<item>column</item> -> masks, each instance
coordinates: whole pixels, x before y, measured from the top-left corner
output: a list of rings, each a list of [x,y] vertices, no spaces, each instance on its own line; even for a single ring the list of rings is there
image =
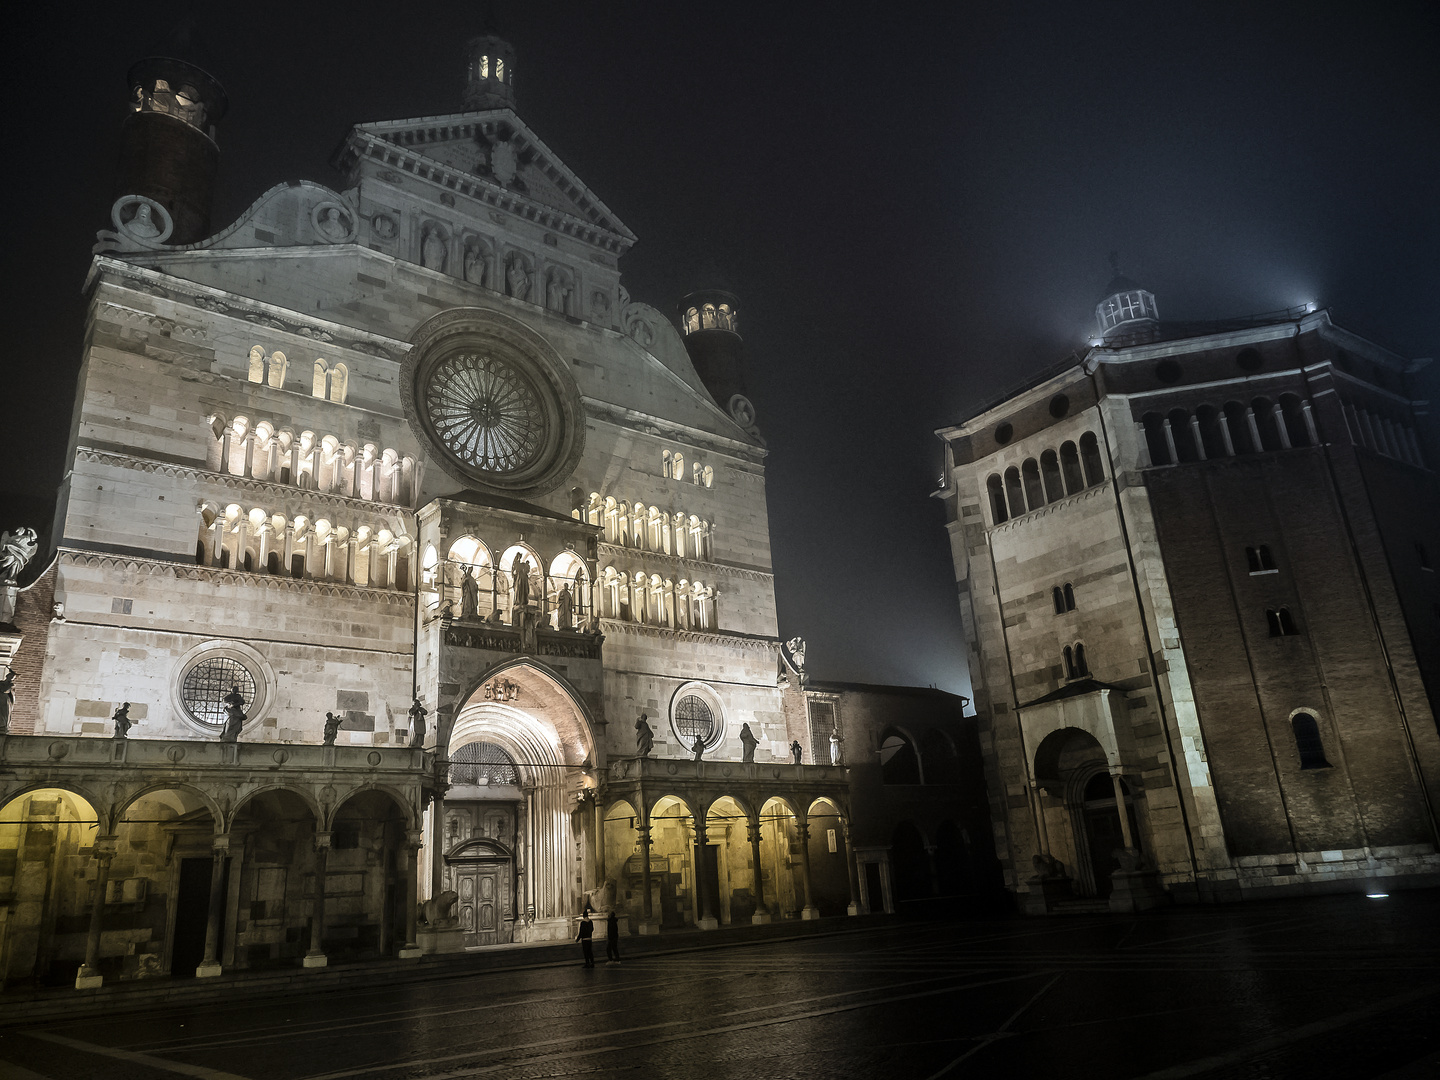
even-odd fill
[[[268,572],[268,557],[270,549],[270,540],[273,530],[268,521],[260,525],[258,532],[259,537],[258,546],[258,560],[255,568],[257,572]]]
[[[811,876],[811,863],[808,845],[809,837],[809,820],[797,820],[797,830],[802,861],[802,880],[804,896],[804,906],[802,910],[802,920],[819,919],[818,909],[814,906]]]
[[[323,545],[323,567],[322,572],[324,581],[334,581],[334,565],[333,558],[334,546],[333,542],[334,534],[330,533],[325,538]]]
[[[1233,439],[1229,424],[1229,418],[1222,409],[1218,417],[1223,443],[1227,456],[1235,456],[1235,451]]]
[[[227,424],[221,437],[219,467],[218,471],[223,474],[230,474],[230,465],[229,461],[231,445],[232,427]]]
[[[1190,425],[1192,436],[1198,459],[1202,461],[1207,460],[1207,457],[1198,417],[1193,412],[1190,416]]]
[[[93,854],[97,864],[95,890],[87,939],[84,964],[79,969],[75,982],[76,989],[91,989],[100,987],[103,982],[98,965],[103,916],[111,861],[115,854],[116,836],[105,836],[96,838]]]
[[[242,450],[243,458],[243,477],[254,477],[254,459],[255,441],[253,432],[247,430],[243,440]]]
[[[424,464],[418,459],[412,467],[412,476],[410,496],[411,507],[417,509],[421,506],[420,500],[421,496]]]
[[[291,573],[291,567],[294,551],[294,525],[287,520],[284,530],[283,553],[281,571],[281,575],[287,575]]]
[[[595,872],[594,872],[596,888],[603,890],[607,884],[607,876],[605,834],[605,822],[604,809],[597,797],[594,810],[595,815],[594,828]]]
[[[223,515],[216,517],[211,526],[212,534],[211,566],[220,566],[224,541],[224,525],[225,519]]]
[[[1136,422],[1135,426],[1138,439],[1138,444],[1140,451],[1140,461],[1139,463],[1141,468],[1152,466],[1154,462],[1150,460],[1147,438],[1147,435],[1144,424]]]
[[[314,890],[309,950],[302,961],[306,969],[327,967],[328,962],[322,944],[325,916],[325,897],[326,869],[331,839],[331,833],[317,831],[315,835],[315,857]]]
[[[1165,439],[1169,456],[1170,463],[1178,463],[1179,460],[1173,433],[1171,422],[1167,416],[1162,422]]]
[[[1252,408],[1247,406],[1245,410],[1245,415],[1253,449],[1258,453],[1265,450],[1260,434],[1254,413]]]
[[[1290,440],[1285,418],[1283,411],[1278,403],[1271,406],[1272,422],[1275,426],[1282,448],[1287,450],[1293,448]]]
[[[707,844],[707,835],[705,821],[706,810],[702,809],[695,819],[695,853],[694,878],[696,894],[695,908],[697,928],[704,930],[718,929],[719,924],[712,911],[705,871],[705,851]]]
[[[404,845],[401,850],[404,861],[403,874],[405,902],[405,919],[404,944],[398,951],[399,959],[417,959],[422,955],[417,940],[418,906],[418,856],[422,843],[422,832],[418,829],[407,832]]]
[[[748,837],[752,851],[752,890],[757,906],[751,920],[753,924],[769,924],[772,920],[772,916],[764,902],[763,875],[761,861],[761,827],[759,815],[755,815],[747,824]]]
[[[1110,771],[1121,825],[1123,843],[1126,848],[1134,848],[1134,843],[1125,798],[1125,794],[1119,770],[1113,766]]]
[[[196,971],[196,976],[201,978],[219,976],[223,971],[218,959],[222,932],[222,916],[224,911],[226,882],[225,867],[229,852],[229,834],[218,834],[212,838],[212,874],[209,898],[206,934],[203,959]]]
[[[842,824],[849,891],[849,903],[847,909],[847,915],[854,916],[861,914],[861,907],[859,895],[858,870],[851,838],[851,828],[848,821]]]
[[[437,794],[432,798],[429,845],[430,849],[430,898],[438,897],[443,890],[444,812],[444,802],[442,797]],[[527,863],[532,861],[527,857]]]
[[[658,934],[659,926],[654,917],[650,863],[651,849],[651,831],[647,816],[637,827],[642,858],[642,882],[643,894],[642,921],[638,929],[641,935]]]
[[[1320,441],[1313,415],[1313,411],[1309,401],[1302,401],[1302,413],[1312,446],[1320,446]]]

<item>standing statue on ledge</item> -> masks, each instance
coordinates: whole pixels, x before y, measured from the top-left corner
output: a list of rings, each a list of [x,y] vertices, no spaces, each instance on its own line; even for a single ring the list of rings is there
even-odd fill
[[[512,255],[508,263],[506,271],[506,282],[508,295],[515,298],[525,300],[529,300],[530,285],[528,273],[519,257]]]
[[[14,700],[13,690],[16,676],[13,670],[7,667],[5,676],[0,681],[0,734],[8,733],[11,710]]]
[[[790,749],[794,765],[802,765],[803,748],[798,741],[792,741]]]
[[[513,581],[512,587],[513,593],[513,609],[517,616],[511,620],[518,626],[518,614],[528,608],[530,584],[530,567],[528,561],[523,555],[517,555],[512,564],[511,570]]]
[[[693,747],[693,760],[697,762],[701,761],[705,748],[705,741],[703,736],[697,735],[694,740]]]
[[[569,584],[562,585],[557,601],[558,617],[558,629],[564,630],[571,629],[573,624],[573,599]]]
[[[839,736],[837,728],[833,728],[829,738],[831,764],[837,766],[841,764],[841,741]]]
[[[247,719],[244,710],[246,702],[239,690],[238,685],[233,685],[230,693],[225,696],[223,700],[227,708],[227,717],[219,737],[221,742],[237,743],[241,730]]]
[[[635,723],[637,750],[638,757],[649,757],[653,749],[654,737],[653,731],[648,723],[648,715],[643,712]]]
[[[485,263],[484,254],[478,246],[472,245],[466,248],[463,265],[464,279],[471,284],[484,287],[485,282]]]
[[[461,587],[461,618],[478,617],[479,591],[479,584],[474,576],[472,568],[467,567],[463,572]]]
[[[428,712],[417,696],[408,713],[411,723],[410,747],[423,747],[426,734],[426,719]]]
[[[134,722],[129,716],[130,702],[124,702],[115,712],[112,717],[114,724],[113,739],[124,740],[128,739],[128,732]]]
[[[21,571],[33,558],[38,550],[38,538],[35,529],[23,527],[12,533],[8,532],[0,533],[0,583],[17,581]]]
[[[341,718],[332,713],[327,711],[323,737],[323,744],[327,746],[334,746],[336,741],[338,731],[342,722]]]
[[[742,753],[742,762],[753,763],[755,751],[758,742],[747,723],[743,723],[739,736],[743,748]]]
[[[421,262],[425,268],[444,272],[446,257],[446,244],[438,229],[431,227],[426,230],[422,241]]]

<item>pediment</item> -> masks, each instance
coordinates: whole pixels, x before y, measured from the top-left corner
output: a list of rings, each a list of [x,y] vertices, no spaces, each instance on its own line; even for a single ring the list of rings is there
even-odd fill
[[[511,109],[492,109],[446,116],[366,123],[353,129],[336,163],[345,167],[348,161],[379,158],[375,144],[387,144],[397,151],[443,167],[447,172],[464,176],[477,187],[519,199],[568,216],[633,243],[636,236]]]

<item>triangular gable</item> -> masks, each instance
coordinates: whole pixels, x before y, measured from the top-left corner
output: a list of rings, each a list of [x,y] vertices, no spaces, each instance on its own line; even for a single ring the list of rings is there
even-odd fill
[[[560,212],[634,244],[636,236],[512,110],[504,108],[424,118],[364,123],[353,128],[336,161],[343,169],[360,158],[379,158],[380,143],[445,167],[478,187]],[[514,155],[503,154],[497,158],[494,147],[505,142]]]

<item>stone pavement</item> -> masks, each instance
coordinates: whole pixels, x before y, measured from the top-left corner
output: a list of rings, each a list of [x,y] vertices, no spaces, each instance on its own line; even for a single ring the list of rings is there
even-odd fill
[[[406,984],[353,986],[277,1000],[169,1002],[143,1013],[12,1025],[0,1030],[0,1076],[8,1080],[170,1080],[179,1074],[204,1080],[435,1080],[466,1077],[884,1078],[996,1077],[1151,1078],[1413,1077],[1434,1075],[1440,993],[1440,895],[1429,890],[1379,900],[1342,896],[1202,909],[1173,909],[1138,917],[1010,918],[938,924],[898,924],[692,951],[634,952],[619,966],[540,965]]]

